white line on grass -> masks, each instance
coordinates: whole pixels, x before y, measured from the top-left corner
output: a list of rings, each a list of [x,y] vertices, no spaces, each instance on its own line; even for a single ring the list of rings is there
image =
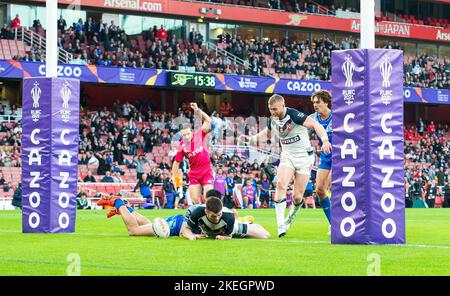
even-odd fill
[[[309,244],[324,244],[331,245],[330,241],[301,240],[293,239],[289,239],[267,239],[263,240],[257,239],[251,239],[255,242],[271,242],[286,243]],[[372,246],[383,246],[400,247],[423,248],[429,248],[450,249],[449,245],[410,244],[373,244]],[[59,235],[80,236],[94,236],[117,237],[124,237],[122,238],[129,237],[123,234],[109,233],[90,233],[77,232],[73,233],[62,233]],[[2,230],[0,233],[22,233],[21,231],[15,230]],[[361,246],[356,244],[341,244],[339,245],[352,246]],[[370,246],[372,245],[363,245],[366,246]],[[233,240],[236,241],[236,239]]]
[[[384,246],[401,247],[422,248],[431,248],[450,249],[450,245],[438,245],[416,244],[374,244],[372,245],[363,245],[366,246]],[[288,239],[290,240],[284,239],[277,239],[257,240],[255,238],[255,241],[262,241],[260,242],[266,241],[270,242],[291,243],[313,244],[326,244],[331,245],[331,241],[315,241]],[[359,244],[341,244],[339,245],[352,246],[362,246]]]
[[[55,233],[56,235],[60,235],[79,236],[101,236],[110,237],[108,236],[115,237],[128,237],[123,234],[113,233],[89,233],[79,232],[76,232],[72,233]],[[22,231],[14,230],[2,230],[0,233],[22,233]],[[29,233],[31,236],[32,235],[38,234],[40,233]],[[27,232],[23,234],[28,234]]]
[[[139,268],[133,268],[114,266],[101,265],[89,264],[83,263],[82,267],[85,268],[85,267],[101,269],[110,269],[120,271],[140,271],[158,273],[179,274],[196,275],[219,276],[229,276],[232,274],[216,274],[197,272],[185,271],[179,270],[161,269]],[[66,266],[68,262],[51,261],[29,260],[14,258],[0,258],[0,262],[11,262],[36,265],[34,264],[57,265],[61,265]]]

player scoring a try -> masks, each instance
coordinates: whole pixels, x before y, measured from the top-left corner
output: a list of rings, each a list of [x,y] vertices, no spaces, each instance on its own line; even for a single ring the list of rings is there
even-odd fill
[[[195,205],[191,206],[185,215],[178,214],[169,217],[165,220],[161,218],[155,218],[153,223],[146,217],[138,213],[133,209],[129,203],[125,201],[119,196],[102,197],[97,203],[97,205],[106,205],[115,207],[115,210],[110,212],[109,218],[115,215],[120,215],[127,229],[130,236],[157,236],[162,237],[175,236],[184,237],[190,240],[194,240],[209,237],[219,240],[231,239],[232,237],[239,238],[247,238],[266,239],[271,236],[262,226],[254,223],[240,222],[236,219],[237,214],[230,209],[224,208],[221,199],[222,197],[219,191],[212,189],[205,194],[207,201],[205,205]]]
[[[280,164],[277,171],[277,178],[275,197],[275,206],[278,229],[278,237],[284,236],[291,225],[296,215],[302,204],[304,192],[309,179],[312,166],[314,163],[313,149],[309,139],[308,129],[313,129],[323,142],[322,149],[323,153],[330,153],[331,149],[331,145],[326,132],[322,125],[307,116],[301,112],[291,108],[287,108],[283,97],[275,93],[268,101],[268,107],[271,114],[267,127],[257,134],[250,137],[241,135],[240,139],[246,142],[254,143],[272,137],[272,131],[278,132],[282,149]],[[294,205],[291,209],[287,218],[285,220],[286,198],[287,188],[294,176]]]
[[[178,147],[178,151],[175,157],[172,168],[172,180],[174,180],[177,172],[178,172],[180,164],[185,156],[188,158],[190,170],[188,174],[189,180],[189,193],[192,200],[193,204],[199,204],[202,190],[206,192],[213,188],[214,181],[214,177],[209,155],[206,145],[206,136],[211,130],[211,118],[198,107],[196,103],[191,103],[190,105],[196,115],[200,115],[203,123],[201,128],[194,133],[190,127],[183,128],[180,132],[182,136],[182,139]]]

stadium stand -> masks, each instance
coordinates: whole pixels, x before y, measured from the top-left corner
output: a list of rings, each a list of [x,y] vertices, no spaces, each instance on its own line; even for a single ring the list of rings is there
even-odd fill
[[[118,26],[112,25],[109,28],[103,23],[104,30],[108,32],[97,36],[86,33],[81,29],[70,27],[63,34],[60,29],[58,45],[74,55],[74,63],[99,65],[108,66],[178,70],[182,67],[192,67],[199,72],[210,72],[232,74],[241,74],[259,76],[277,76],[283,78],[329,81],[331,76],[331,51],[341,49],[357,48],[359,41],[350,37],[344,38],[340,44],[331,40],[325,35],[319,39],[299,41],[285,39],[280,42],[276,39],[262,40],[258,38],[251,40],[242,40],[237,36],[230,36],[229,42],[218,42],[216,46],[249,63],[247,69],[213,50],[209,50],[202,42],[202,37],[196,37],[191,40],[177,39],[173,34],[168,41],[165,37],[159,40],[156,28],[137,36],[128,36]],[[438,58],[424,53],[418,56],[404,55],[404,82],[405,86],[445,89],[449,88],[450,62],[447,58]],[[25,44],[21,40],[1,39],[0,58],[39,62],[45,62],[41,51]],[[44,36],[46,32],[40,27],[31,29]],[[384,48],[401,48],[396,44],[387,43]]]
[[[227,5],[236,5],[262,8],[292,12],[329,15],[346,18],[360,18],[359,7],[358,7],[330,4],[326,4],[316,3],[320,1],[279,0],[251,0],[247,1],[233,0],[216,0],[212,1],[206,0],[197,0],[201,2],[209,2]],[[437,27],[450,28],[450,21],[444,18],[430,17],[426,17],[422,18],[413,14],[409,14],[402,12],[393,13],[395,12],[384,11],[383,15],[376,18],[377,21],[398,22],[421,25],[433,26]]]

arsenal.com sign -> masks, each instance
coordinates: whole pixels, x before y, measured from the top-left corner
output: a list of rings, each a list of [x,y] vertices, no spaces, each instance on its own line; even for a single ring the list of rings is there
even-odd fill
[[[449,41],[450,41],[450,33],[443,32],[440,30],[439,29],[436,36],[436,40]]]
[[[129,9],[147,11],[158,12],[162,12],[163,10],[162,3],[146,1],[134,0],[104,0],[104,7],[118,8],[125,9]]]
[[[168,0],[58,0],[59,3],[69,5],[69,9],[77,10],[84,6],[87,6],[101,8],[119,9],[128,10],[134,10],[148,12],[165,13],[167,9],[168,5]],[[45,2],[45,0],[31,0],[37,2]]]

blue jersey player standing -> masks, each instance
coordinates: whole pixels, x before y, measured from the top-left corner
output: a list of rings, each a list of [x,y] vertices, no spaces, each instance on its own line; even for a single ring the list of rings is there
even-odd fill
[[[321,151],[320,154],[320,161],[318,167],[316,179],[316,192],[319,197],[321,206],[327,218],[330,225],[331,225],[331,207],[330,200],[327,194],[331,187],[332,154]],[[309,116],[323,126],[327,133],[328,141],[332,144],[332,124],[331,101],[331,94],[327,91],[321,90],[314,93],[311,98],[315,112]],[[322,148],[323,143],[321,138],[319,136],[319,143]],[[329,232],[330,234],[330,227]]]

